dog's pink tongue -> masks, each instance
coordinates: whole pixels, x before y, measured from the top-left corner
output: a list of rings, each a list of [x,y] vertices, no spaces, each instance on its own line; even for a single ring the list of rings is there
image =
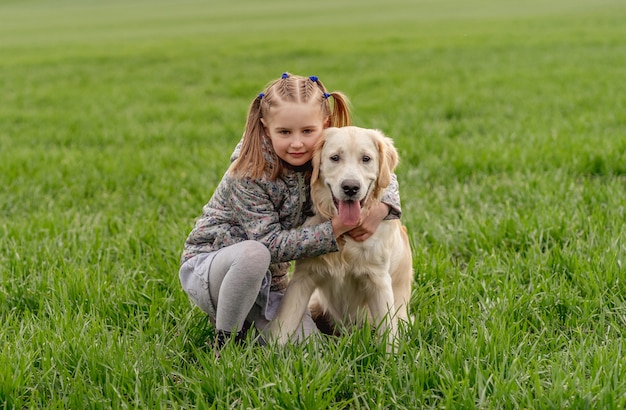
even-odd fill
[[[360,216],[360,205],[358,201],[340,201],[339,204],[338,210],[340,218],[343,224],[347,226],[353,226],[358,224]]]

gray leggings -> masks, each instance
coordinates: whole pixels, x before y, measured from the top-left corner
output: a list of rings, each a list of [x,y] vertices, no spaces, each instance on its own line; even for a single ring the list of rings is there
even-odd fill
[[[205,311],[215,323],[216,329],[234,332],[241,331],[246,321],[264,333],[266,327],[275,314],[276,303],[272,303],[273,308],[269,311],[255,303],[262,286],[270,286],[265,282],[271,257],[268,249],[261,243],[249,240],[226,247],[209,254],[201,254],[191,259],[181,266],[180,273],[181,284],[193,302]],[[308,310],[303,319],[300,330],[294,337],[301,340],[317,330]],[[268,298],[275,302],[279,302],[283,295],[272,292]]]
[[[216,307],[215,321],[217,329],[229,331],[241,331],[245,320],[253,307],[270,263],[270,252],[263,244],[253,241],[246,241],[222,249],[215,254],[208,273],[210,297]]]

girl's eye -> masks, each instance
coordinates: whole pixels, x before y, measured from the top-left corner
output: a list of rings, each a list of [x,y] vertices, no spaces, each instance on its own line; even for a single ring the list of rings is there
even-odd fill
[[[330,157],[330,160],[333,162],[338,162],[340,158],[339,155],[334,155]]]
[[[364,155],[362,159],[363,162],[366,163],[370,162],[371,158],[370,156]]]

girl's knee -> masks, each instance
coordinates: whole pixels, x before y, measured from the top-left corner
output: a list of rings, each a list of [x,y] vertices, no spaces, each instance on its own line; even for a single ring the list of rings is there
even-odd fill
[[[236,264],[240,269],[243,269],[249,273],[258,272],[258,277],[263,277],[267,271],[268,268],[271,261],[271,255],[267,247],[261,243],[256,241],[248,240],[238,244]]]
[[[243,247],[242,251],[241,256],[251,264],[267,267],[269,266],[271,259],[271,255],[268,248],[266,246],[259,242],[251,240],[248,240],[241,243],[242,247]]]

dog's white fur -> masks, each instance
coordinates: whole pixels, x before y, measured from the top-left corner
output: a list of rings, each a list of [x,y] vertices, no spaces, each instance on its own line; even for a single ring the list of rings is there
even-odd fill
[[[286,343],[299,325],[310,301],[311,312],[315,316],[323,315],[335,325],[360,325],[367,319],[383,333],[388,330],[389,339],[396,338],[399,320],[407,320],[409,299],[413,277],[411,249],[405,228],[398,219],[382,221],[373,236],[359,243],[345,234],[339,241],[340,251],[297,261],[294,272],[278,311],[276,319],[270,324],[270,330],[280,343]],[[340,128],[329,128],[318,143],[313,159],[314,170],[311,181],[311,193],[315,214],[305,224],[317,224],[330,219],[338,213],[336,204],[338,200],[351,199],[360,201],[362,212],[380,201],[383,191],[390,183],[398,158],[393,142],[379,131],[349,126]],[[353,188],[349,199],[345,187],[346,183]]]

